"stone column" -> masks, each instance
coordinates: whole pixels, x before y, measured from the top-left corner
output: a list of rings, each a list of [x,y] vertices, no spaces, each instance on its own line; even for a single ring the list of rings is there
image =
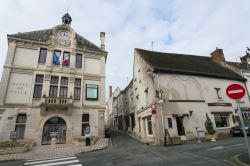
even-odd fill
[[[9,45],[6,58],[5,63],[3,70],[1,82],[0,87],[0,92],[1,90],[0,97],[0,105],[3,105],[5,101],[7,93],[9,80],[10,80],[10,73],[12,65],[13,65],[15,53],[16,51],[16,43],[9,43]]]
[[[53,60],[53,52],[52,48],[48,48],[47,56],[46,61],[46,68],[51,69]]]

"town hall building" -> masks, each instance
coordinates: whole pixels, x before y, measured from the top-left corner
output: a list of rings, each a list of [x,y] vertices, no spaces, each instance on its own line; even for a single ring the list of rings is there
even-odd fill
[[[16,133],[16,139],[22,139],[33,140],[38,144],[50,144],[51,136],[51,132],[57,132],[57,143],[72,143],[75,139],[84,138],[86,127],[90,127],[90,135],[95,138],[104,136],[104,123],[105,103],[104,99],[105,85],[105,65],[108,53],[105,50],[105,32],[100,32],[100,48],[74,31],[71,27],[72,17],[67,13],[62,18],[62,24],[49,29],[8,35],[8,49],[4,66],[0,87],[0,140],[9,140],[11,131]]]

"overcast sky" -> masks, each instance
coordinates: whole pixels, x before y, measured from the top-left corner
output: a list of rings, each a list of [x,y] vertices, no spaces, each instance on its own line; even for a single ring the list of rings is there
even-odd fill
[[[52,28],[61,23],[61,18],[66,12],[69,6],[69,13],[73,20],[71,25],[74,30],[97,45],[101,45],[99,37],[101,31],[106,32],[106,38],[105,42],[108,53],[108,57],[106,65],[106,87],[112,85],[114,90],[118,85],[122,90],[132,78],[133,56],[134,48],[152,49],[151,44],[153,40],[154,44],[153,49],[156,51],[209,56],[216,46],[223,49],[227,61],[232,61],[239,60],[239,56],[245,55],[246,47],[250,45],[250,0],[155,0],[0,0],[0,76],[2,75],[2,71],[7,51],[7,34],[14,34],[20,32],[24,32]]]

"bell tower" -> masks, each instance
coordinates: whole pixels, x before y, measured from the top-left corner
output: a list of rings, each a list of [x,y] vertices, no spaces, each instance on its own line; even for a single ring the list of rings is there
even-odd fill
[[[65,25],[65,24],[70,26],[71,24],[72,19],[70,15],[67,13],[62,17],[62,24]]]

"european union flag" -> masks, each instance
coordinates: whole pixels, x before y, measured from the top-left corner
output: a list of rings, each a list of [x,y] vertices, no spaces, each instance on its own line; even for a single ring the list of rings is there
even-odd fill
[[[54,52],[53,59],[53,64],[60,65],[60,52]]]

